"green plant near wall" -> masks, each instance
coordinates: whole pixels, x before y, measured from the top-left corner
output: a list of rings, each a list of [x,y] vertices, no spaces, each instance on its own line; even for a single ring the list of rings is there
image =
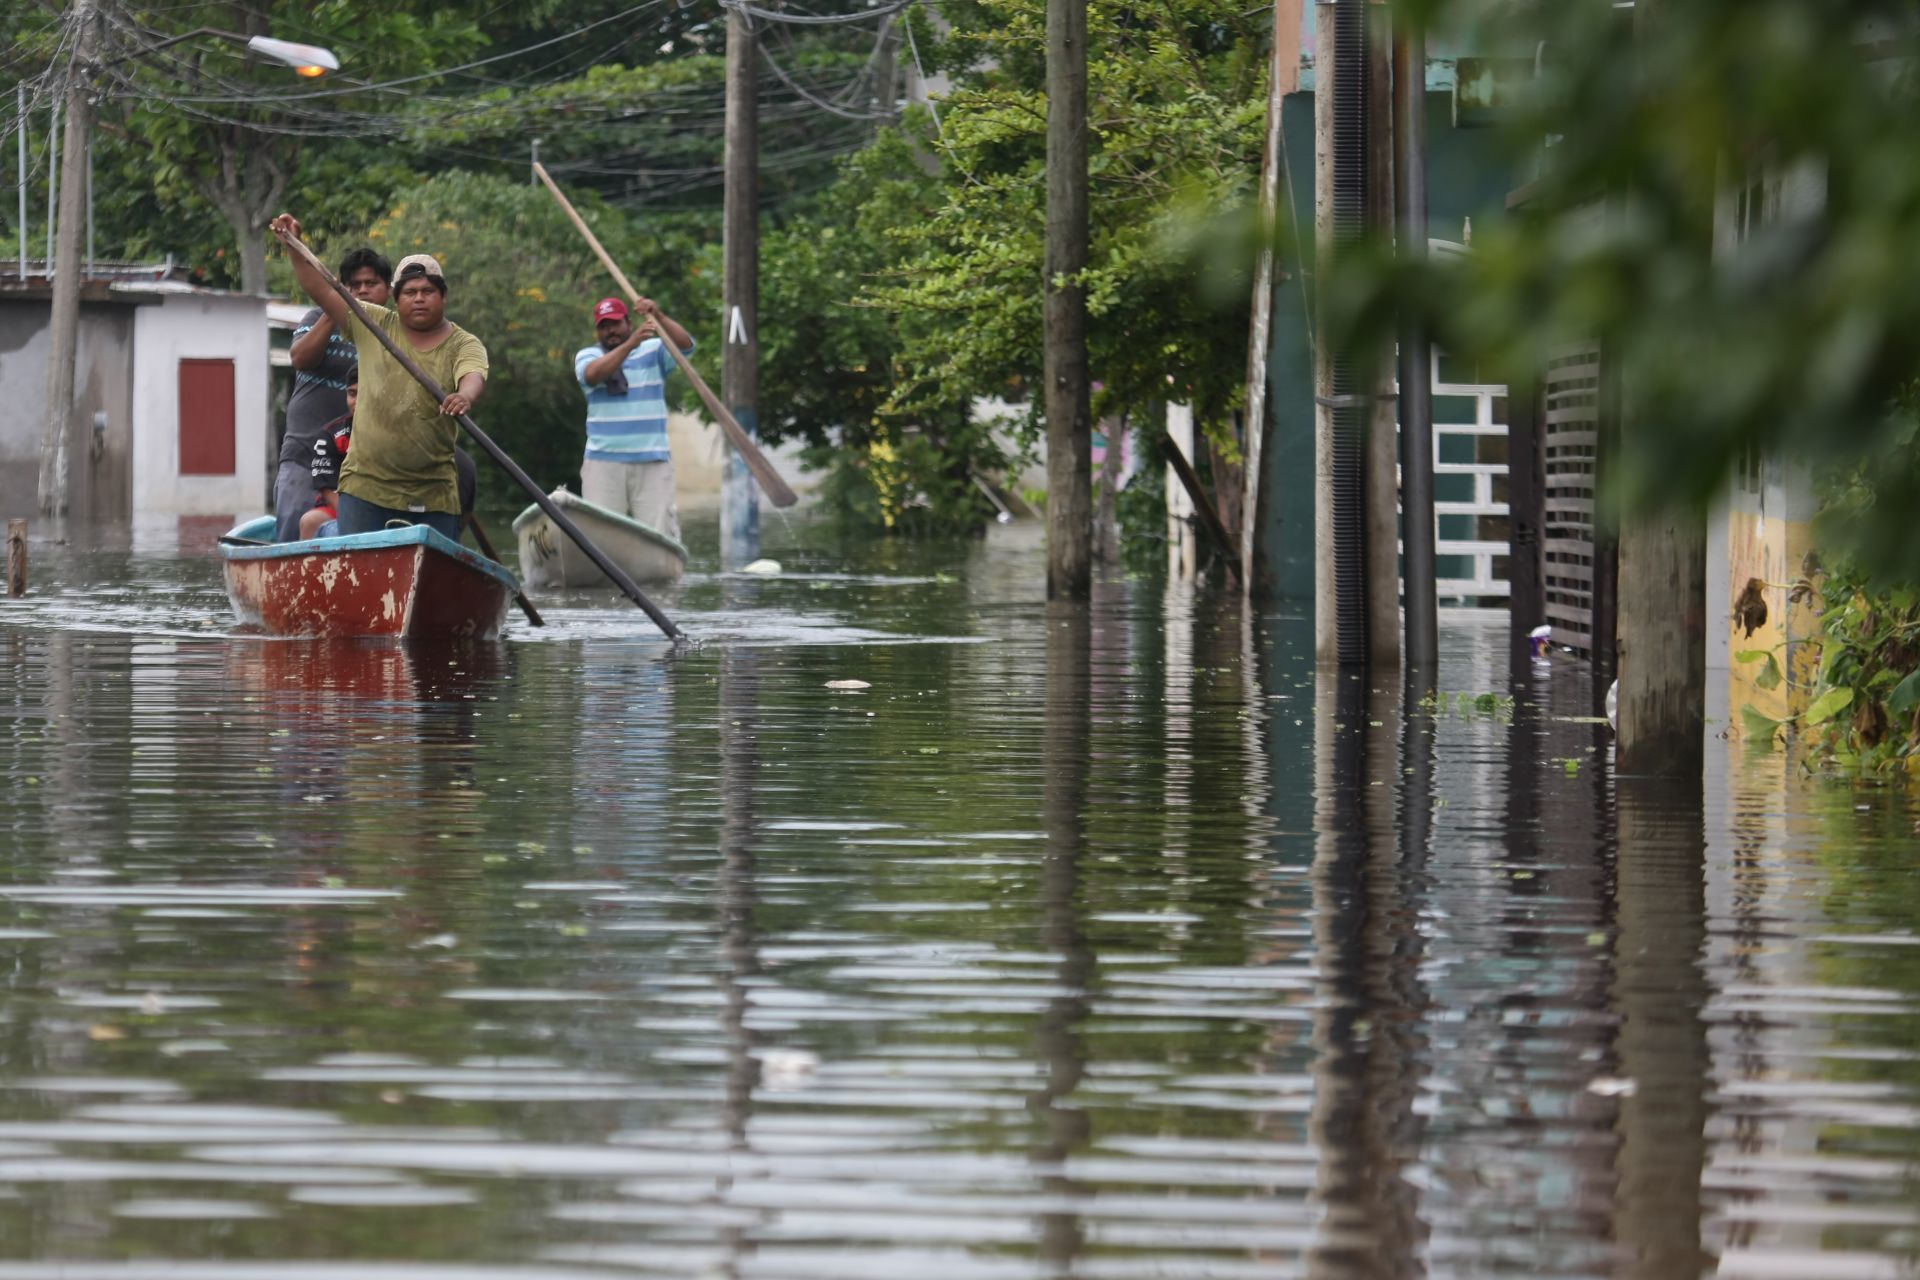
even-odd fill
[[[1788,723],[1803,729],[1817,756],[1835,765],[1881,775],[1898,771],[1920,779],[1920,585],[1884,579],[1860,568],[1861,562],[1844,551],[1824,573],[1791,585],[1795,598],[1814,597],[1820,601],[1820,666],[1806,710],[1779,722],[1749,707],[1741,710],[1749,735],[1770,741]],[[1887,482],[1887,474],[1915,468],[1911,449],[1872,468],[1862,468],[1827,482],[1823,514],[1815,526],[1826,544],[1850,547],[1851,531],[1872,524],[1861,520],[1861,510]],[[1752,649],[1735,653],[1736,662],[1764,664],[1755,684],[1763,690],[1777,688],[1788,679],[1773,649]]]

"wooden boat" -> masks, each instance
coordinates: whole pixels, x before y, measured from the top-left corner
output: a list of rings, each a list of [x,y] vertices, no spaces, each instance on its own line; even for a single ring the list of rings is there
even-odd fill
[[[594,504],[560,487],[549,496],[596,546],[638,584],[676,581],[684,572],[688,552],[678,540],[643,523]],[[514,521],[522,577],[530,590],[613,585],[568,536],[558,529],[537,505],[529,505]]]
[[[229,598],[240,622],[278,635],[395,636],[412,639],[497,638],[517,584],[511,571],[421,525],[348,536],[273,544],[274,519],[262,517],[235,527],[220,543]]]

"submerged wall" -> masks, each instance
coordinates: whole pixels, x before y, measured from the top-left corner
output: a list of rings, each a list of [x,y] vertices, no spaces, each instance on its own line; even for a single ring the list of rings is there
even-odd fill
[[[170,294],[138,313],[135,335],[134,408],[138,423],[133,458],[133,509],[136,514],[154,513],[228,515],[255,514],[269,508],[269,341],[263,298],[209,293]],[[182,474],[181,362],[225,359],[233,361],[232,471],[213,474]]]
[[[131,511],[131,403],[133,372],[134,306],[119,300],[81,305],[73,425],[69,445],[69,518],[87,521],[125,522]],[[0,297],[0,518],[34,515],[37,510],[37,485],[49,350],[49,302],[43,291]],[[104,413],[104,426],[96,430],[94,423]]]

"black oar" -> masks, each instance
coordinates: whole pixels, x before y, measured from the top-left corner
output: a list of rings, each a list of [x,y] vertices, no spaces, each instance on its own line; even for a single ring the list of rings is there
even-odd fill
[[[640,607],[671,640],[684,642],[685,636],[627,575],[578,529],[570,518],[467,414],[459,414],[456,420],[485,452],[511,476],[546,514],[630,600]],[[278,238],[322,276],[381,345],[440,403],[447,395],[436,381],[378,325],[374,323],[350,292],[298,237],[275,230]]]
[[[465,518],[468,527],[472,532],[481,552],[497,563],[504,563],[492,544],[477,515],[469,512]],[[516,590],[514,598],[531,625],[538,627],[544,626],[544,621],[531,602],[522,591]]]

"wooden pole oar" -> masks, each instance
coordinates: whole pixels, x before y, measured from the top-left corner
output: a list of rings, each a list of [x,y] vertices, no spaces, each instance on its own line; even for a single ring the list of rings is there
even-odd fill
[[[1169,435],[1163,433],[1161,442],[1167,458],[1190,497],[1201,520],[1220,552],[1229,574],[1237,581],[1239,576],[1238,544],[1231,538],[1210,499],[1201,487],[1199,479],[1178,443]]]
[[[462,413],[455,420],[494,461],[502,466],[543,511],[631,601],[641,608],[666,636],[679,643],[686,638],[671,620],[643,593],[633,580],[604,554],[498,444],[477,426],[470,416]],[[439,402],[447,397],[442,387],[378,325],[374,323],[351,293],[298,237],[275,230],[279,239],[325,279],[384,348]]]
[[[660,336],[662,344],[688,379],[762,490],[776,507],[785,508],[794,505],[798,498],[752,438],[710,388],[673,341],[663,332]],[[630,301],[637,303],[640,295],[542,165],[535,163],[533,169]]]
[[[504,563],[492,544],[476,513],[468,513],[465,518],[468,527],[472,532],[481,552],[497,563]],[[532,626],[544,627],[544,620],[524,593],[516,588],[514,599]]]

